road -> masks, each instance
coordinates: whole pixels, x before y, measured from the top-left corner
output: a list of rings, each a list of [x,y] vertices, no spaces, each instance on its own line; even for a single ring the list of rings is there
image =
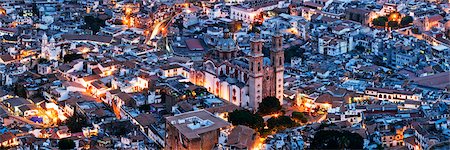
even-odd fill
[[[174,18],[176,18],[182,14],[182,12],[180,12],[176,14],[161,21],[155,24],[152,28],[152,33],[147,36],[145,44],[149,45],[149,41],[150,41],[153,39],[164,29],[164,30],[168,30],[169,29],[168,27],[172,25],[172,22]],[[166,36],[168,32],[168,31],[164,33],[163,32],[163,36],[166,41],[165,42],[165,49],[170,53],[172,52],[171,47],[170,49],[168,38],[167,40]]]
[[[153,26],[153,29],[151,34],[148,40],[150,40],[156,37],[156,35],[157,35],[159,34],[161,29],[162,29],[161,26],[162,24],[169,20],[169,18],[167,18],[157,23]]]

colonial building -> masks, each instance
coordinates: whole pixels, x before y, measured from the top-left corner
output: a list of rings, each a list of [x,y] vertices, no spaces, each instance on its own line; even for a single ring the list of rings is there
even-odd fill
[[[421,97],[421,96],[411,91],[405,91],[389,89],[379,88],[375,88],[370,87],[366,88],[364,97],[367,98],[371,98],[377,100],[386,100],[395,103],[405,103],[406,100],[420,101]]]
[[[7,148],[19,145],[20,144],[19,140],[15,135],[10,132],[5,132],[7,133],[0,134],[0,147],[5,148]]]
[[[237,20],[241,20],[245,22],[246,23],[251,23],[257,19],[258,15],[262,12],[272,10],[276,8],[280,8],[284,5],[284,1],[274,0],[251,0],[253,1],[248,1],[246,5],[234,5],[230,7],[230,19]]]
[[[166,117],[166,126],[165,149],[172,150],[176,149],[177,150],[204,149],[212,149],[217,146],[219,141],[219,137],[221,130],[228,128],[231,124],[209,112],[205,110],[198,110],[196,111],[192,111],[180,114],[174,116]]]
[[[49,60],[58,60],[61,58],[62,50],[54,44],[56,44],[55,38],[51,37],[49,42],[46,34],[44,33],[42,37],[41,50],[42,52],[40,57]]]
[[[283,98],[284,52],[282,46],[282,35],[278,33],[272,37],[272,44],[269,58],[265,57],[262,52],[263,44],[264,40],[257,35],[251,39],[251,49],[248,54],[244,54],[239,48],[236,42],[232,39],[228,30],[225,29],[224,38],[219,40],[215,50],[211,57],[206,58],[202,66],[190,70],[190,81],[195,84],[204,87],[210,92],[219,97],[229,101],[238,106],[247,108],[256,111],[259,104],[264,97],[275,96],[282,102]]]

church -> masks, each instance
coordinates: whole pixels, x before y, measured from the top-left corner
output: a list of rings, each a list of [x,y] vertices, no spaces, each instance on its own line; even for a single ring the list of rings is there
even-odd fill
[[[229,101],[237,106],[256,111],[260,102],[266,97],[273,96],[279,99],[281,105],[283,100],[284,52],[282,47],[283,43],[283,37],[278,31],[272,38],[269,57],[265,57],[262,51],[265,41],[260,38],[258,34],[251,39],[250,46],[250,52],[246,53],[240,50],[238,44],[232,37],[228,29],[225,29],[223,38],[218,40],[217,44],[211,56],[205,58],[201,66],[190,70],[190,81],[195,84],[204,87],[210,92],[219,97]]]
[[[60,60],[62,55],[63,55],[64,50],[63,52],[60,47],[57,44],[56,46],[56,41],[52,36],[49,41],[45,32],[42,37],[41,47],[41,51],[40,58],[43,58],[49,60]]]

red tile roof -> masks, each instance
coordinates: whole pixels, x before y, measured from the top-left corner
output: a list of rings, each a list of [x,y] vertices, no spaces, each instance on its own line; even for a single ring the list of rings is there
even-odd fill
[[[16,136],[10,132],[7,132],[3,134],[0,134],[0,143],[2,143],[6,141],[12,140],[12,139],[16,138]]]
[[[443,19],[444,19],[441,15],[438,14],[428,17],[429,22],[434,22],[439,21]]]
[[[420,85],[424,86],[437,88],[441,89],[445,89],[448,86],[450,86],[450,72],[442,72],[444,73],[440,73],[433,75],[422,77],[413,78],[412,81],[417,84]]]
[[[240,125],[239,125],[232,129],[232,130],[229,136],[228,137],[227,145],[233,146],[238,148],[240,149],[251,148],[255,141],[254,135],[256,134],[254,130],[246,126]]]
[[[302,4],[306,6],[319,7],[324,7],[324,5],[312,2],[308,1],[306,2],[305,2]]]
[[[102,77],[98,75],[91,75],[89,76],[83,77],[83,80],[87,82],[99,79]]]
[[[5,55],[0,55],[0,59],[4,62],[9,62],[14,60],[14,58],[12,56],[8,54],[3,54]]]
[[[388,93],[392,94],[395,93],[408,95],[412,95],[415,94],[411,91],[404,91],[391,89],[381,88],[367,87],[366,90],[376,91],[382,93]]]
[[[0,28],[0,31],[5,32],[13,33],[17,32],[17,29],[13,28]]]
[[[185,40],[187,46],[189,50],[196,51],[203,51],[204,49],[204,47],[203,47],[198,39],[189,39]]]
[[[112,36],[108,36],[90,35],[81,35],[69,34],[65,34],[61,36],[63,37],[62,38],[66,40],[83,41],[90,41],[104,43],[110,43],[112,41],[113,37]]]

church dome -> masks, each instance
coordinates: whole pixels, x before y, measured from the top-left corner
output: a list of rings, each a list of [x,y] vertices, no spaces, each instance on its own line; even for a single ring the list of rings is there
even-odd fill
[[[227,28],[224,29],[224,34],[223,38],[219,39],[217,42],[217,47],[216,47],[218,51],[227,52],[232,51],[236,51],[237,48],[236,43],[232,38],[230,34],[230,30]]]
[[[229,38],[225,39],[222,39],[218,40],[217,45],[217,49],[220,51],[235,51],[237,47],[236,48],[236,43],[233,39]]]
[[[53,43],[57,41],[53,38],[55,37],[51,37],[50,42]]]

